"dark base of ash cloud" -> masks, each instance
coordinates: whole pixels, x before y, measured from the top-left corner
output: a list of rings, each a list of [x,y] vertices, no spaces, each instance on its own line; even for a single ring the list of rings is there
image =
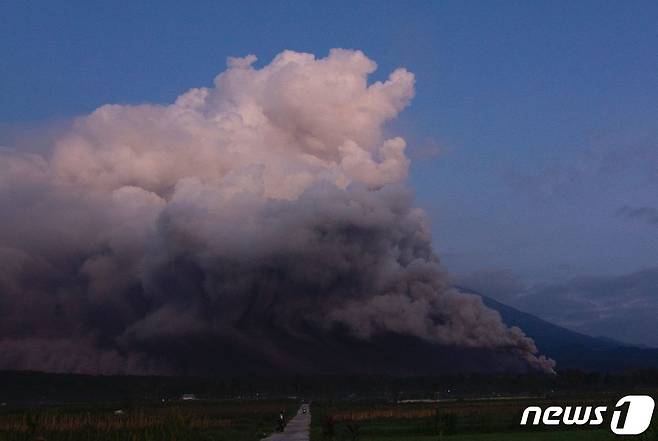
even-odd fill
[[[0,368],[95,373],[185,374],[295,372],[364,372],[419,373],[466,371],[552,370],[553,362],[537,355],[535,344],[517,328],[510,328],[476,296],[459,293],[451,287],[432,250],[425,216],[404,184],[408,163],[401,138],[383,139],[380,127],[399,112],[413,95],[413,76],[404,70],[395,71],[387,82],[368,85],[366,79],[375,65],[358,51],[334,51],[325,59],[286,51],[261,70],[252,68],[253,58],[231,60],[229,70],[217,77],[214,89],[193,89],[170,106],[107,106],[76,122],[70,134],[58,140],[48,156],[0,150],[0,200],[4,214],[0,244]]]
[[[102,247],[86,256],[74,255],[60,261],[43,262],[41,257],[3,255],[3,268],[17,267],[11,281],[21,284],[10,289],[4,284],[6,319],[2,324],[5,337],[0,344],[0,359],[4,368],[111,373],[184,373],[195,374],[281,371],[314,372],[354,371],[358,372],[397,371],[401,373],[462,370],[517,370],[540,366],[532,342],[518,330],[505,327],[497,313],[484,307],[478,297],[459,293],[449,286],[434,256],[419,212],[413,209],[408,191],[398,188],[368,189],[356,188],[345,191],[319,189],[307,192],[295,201],[277,201],[242,212],[243,216],[217,223],[215,217],[208,217],[206,225],[188,223],[199,218],[195,210],[208,208],[206,204],[166,209],[159,218],[138,279],[124,257]]]

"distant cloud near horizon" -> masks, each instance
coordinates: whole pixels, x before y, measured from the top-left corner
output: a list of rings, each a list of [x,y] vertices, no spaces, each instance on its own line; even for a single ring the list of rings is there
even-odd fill
[[[466,275],[459,279],[460,284],[551,322],[588,335],[603,336],[628,343],[658,347],[658,323],[655,319],[658,315],[658,266],[618,276],[580,276],[567,281],[532,286],[528,285],[509,271],[482,271]]]
[[[637,207],[627,206],[621,206],[617,211],[617,215],[630,219],[637,220],[641,221],[649,225],[654,226],[658,226],[658,208],[654,207],[644,206]]]

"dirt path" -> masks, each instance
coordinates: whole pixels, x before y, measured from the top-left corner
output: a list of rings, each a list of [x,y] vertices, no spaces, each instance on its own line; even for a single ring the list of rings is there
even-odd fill
[[[292,418],[286,426],[284,432],[280,433],[275,433],[261,441],[309,441],[309,436],[310,424],[311,420],[310,409],[307,404],[303,404],[299,409],[295,417]],[[303,407],[307,409],[307,414],[302,412]]]

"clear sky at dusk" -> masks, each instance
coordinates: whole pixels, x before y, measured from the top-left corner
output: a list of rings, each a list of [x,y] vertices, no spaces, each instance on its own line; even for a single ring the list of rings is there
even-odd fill
[[[410,180],[419,204],[430,214],[437,252],[456,280],[513,305],[579,331],[608,335],[632,342],[658,345],[658,166],[658,3],[649,1],[443,2],[198,2],[160,1],[100,2],[0,1],[0,145],[10,146],[36,127],[45,129],[106,104],[168,103],[190,88],[210,85],[230,56],[256,55],[261,67],[286,48],[325,57],[331,48],[359,49],[379,64],[372,81],[386,78],[394,68],[403,67],[416,74],[416,94],[411,104],[388,129],[407,138],[412,165]]]

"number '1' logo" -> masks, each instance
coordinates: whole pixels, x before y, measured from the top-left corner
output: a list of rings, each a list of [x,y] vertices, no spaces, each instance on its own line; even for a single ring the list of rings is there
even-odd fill
[[[622,410],[614,410],[611,423],[611,429],[613,433],[621,435],[637,435],[643,433],[650,425],[655,403],[651,396],[630,395],[622,398],[617,402],[615,407]]]

